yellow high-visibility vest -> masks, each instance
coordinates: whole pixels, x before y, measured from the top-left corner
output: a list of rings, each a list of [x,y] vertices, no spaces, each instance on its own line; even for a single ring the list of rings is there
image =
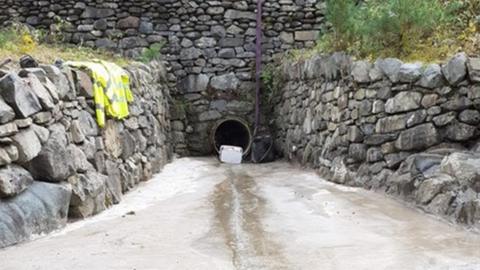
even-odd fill
[[[87,71],[93,80],[93,86],[96,116],[97,122],[101,128],[105,126],[106,115],[119,120],[126,118],[129,114],[128,103],[133,101],[133,95],[130,88],[130,80],[128,75],[125,70],[113,63],[100,60],[96,60],[91,62],[66,62],[65,64],[72,67],[84,69]]]

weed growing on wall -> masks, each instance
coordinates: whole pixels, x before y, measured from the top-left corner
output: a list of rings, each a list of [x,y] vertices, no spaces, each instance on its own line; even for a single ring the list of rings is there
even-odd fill
[[[163,43],[158,43],[152,44],[149,48],[145,48],[142,53],[142,54],[139,59],[140,61],[144,63],[148,63],[154,60],[156,60],[160,59],[161,55],[161,51],[164,46],[165,46],[166,42],[161,42]]]
[[[278,67],[280,65],[271,63],[265,66],[261,74],[262,89],[261,90],[261,100],[262,104],[267,110],[272,107],[274,103],[273,99],[276,97],[279,90],[283,82],[283,78],[280,71]]]

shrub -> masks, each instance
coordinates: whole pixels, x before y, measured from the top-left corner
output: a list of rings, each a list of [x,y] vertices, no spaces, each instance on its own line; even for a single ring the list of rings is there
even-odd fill
[[[139,59],[141,62],[148,63],[154,60],[158,60],[160,58],[161,54],[161,50],[165,44],[164,42],[162,43],[156,43],[151,45],[150,47],[143,50],[142,54]]]
[[[327,0],[327,4],[326,19],[330,24],[332,31],[330,40],[332,44],[327,44],[336,50],[347,50],[355,40],[357,34],[356,23],[357,23],[358,9],[356,5],[354,0]]]
[[[480,0],[443,0],[444,5],[445,5],[450,13],[454,15],[453,20],[454,26],[461,30],[470,27],[470,23],[478,24],[480,23],[479,19],[480,5]]]
[[[41,62],[48,63],[52,63],[59,58],[69,60],[78,61],[82,61],[94,59],[100,59],[108,61],[112,61],[122,66],[128,64],[129,60],[114,54],[110,52],[106,52],[85,47],[77,46],[55,42],[51,43],[47,38],[48,32],[40,30],[32,29],[25,25],[18,23],[12,23],[11,25],[0,29],[0,59],[4,59],[9,58],[16,61],[25,54],[29,54]]]
[[[14,24],[0,31],[0,49],[13,50],[17,50],[22,53],[28,53],[32,51],[36,48],[37,44],[37,40],[35,38],[30,32],[28,28],[22,25]]]
[[[261,101],[262,105],[265,109],[265,111],[272,111],[274,103],[273,100],[277,95],[279,90],[282,86],[283,82],[283,76],[281,76],[282,72],[280,72],[278,63],[269,63],[271,64],[265,65],[260,75],[261,83]]]
[[[446,3],[447,0],[366,0],[362,1],[352,0],[327,0],[327,7],[326,18],[332,30],[320,39],[317,48],[321,50],[334,51],[343,50],[361,57],[389,55],[393,56],[404,57],[416,52],[419,47],[423,48],[427,45],[434,46],[436,42],[433,38],[438,31],[443,30],[450,26],[452,21],[451,10],[458,8],[458,4]]]
[[[437,0],[372,0],[367,2],[361,12],[359,18],[363,23],[358,32],[361,39],[361,44],[367,52],[372,52],[385,49],[393,54],[400,55],[406,55],[412,52],[420,41],[425,39],[432,35],[436,28],[448,22],[445,7]]]

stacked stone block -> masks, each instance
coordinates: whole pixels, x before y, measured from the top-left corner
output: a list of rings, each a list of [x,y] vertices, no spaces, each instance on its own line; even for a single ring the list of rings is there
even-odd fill
[[[0,84],[0,247],[11,245],[29,238],[33,234],[45,233],[64,226],[68,218],[77,219],[94,215],[121,201],[122,194],[134,188],[139,182],[148,180],[166,164],[171,157],[173,149],[170,136],[169,99],[165,68],[159,62],[148,65],[137,64],[127,67],[135,100],[130,105],[130,116],[124,121],[109,119],[103,129],[99,128],[95,120],[92,83],[90,77],[82,70],[45,65],[35,68],[2,71]]]
[[[319,56],[303,61],[283,64],[284,84],[277,98],[275,121],[278,150],[291,159],[316,168],[329,180],[339,183],[384,191],[415,203],[425,210],[464,223],[476,226],[480,225],[480,157],[478,140],[480,119],[480,59],[459,54],[443,64],[404,63],[396,58],[379,59],[373,63],[366,61],[354,61],[346,55],[338,53],[330,56]]]
[[[252,120],[254,97],[254,88],[253,77],[255,65],[255,54],[256,0],[240,1],[213,1],[193,0],[189,1],[161,0],[122,1],[118,0],[101,1],[85,0],[80,1],[32,0],[2,0],[4,8],[0,13],[0,21],[15,20],[27,23],[35,27],[55,29],[59,26],[55,21],[56,16],[71,24],[64,32],[67,42],[116,51],[132,57],[138,57],[145,48],[155,43],[165,43],[162,53],[164,58],[171,64],[171,81],[178,84],[178,92],[171,94],[184,105],[187,122],[181,122],[189,132],[184,134],[188,149],[194,154],[209,154],[213,151],[211,145],[203,143],[209,138],[209,132],[215,121],[230,115]],[[275,54],[291,49],[313,47],[324,26],[325,1],[312,0],[265,0],[263,11],[263,59],[265,64],[269,63]]]

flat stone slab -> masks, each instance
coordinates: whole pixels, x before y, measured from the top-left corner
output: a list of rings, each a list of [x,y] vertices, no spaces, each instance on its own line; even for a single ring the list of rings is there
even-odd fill
[[[27,190],[12,199],[0,200],[0,248],[10,246],[29,239],[33,235],[48,233],[60,228],[66,225],[71,193],[71,188],[67,185],[52,184],[41,182],[34,182]]]

